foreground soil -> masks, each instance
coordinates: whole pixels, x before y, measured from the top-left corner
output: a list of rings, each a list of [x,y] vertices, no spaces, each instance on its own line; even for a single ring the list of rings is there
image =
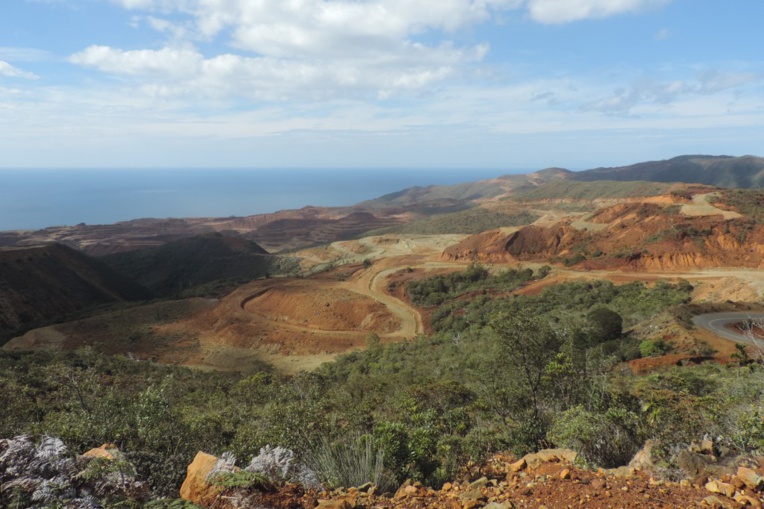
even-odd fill
[[[555,457],[533,464],[507,456],[498,455],[491,459],[488,465],[469,474],[470,481],[447,483],[439,490],[407,482],[393,494],[379,495],[374,487],[366,487],[324,491],[304,490],[298,486],[288,486],[276,492],[245,493],[232,491],[221,493],[209,499],[205,506],[220,508],[238,507],[311,508],[315,507],[341,509],[379,508],[416,509],[430,508],[469,509],[567,508],[582,507],[595,509],[632,508],[667,508],[712,507],[716,508],[761,507],[761,493],[744,485],[736,478],[730,481],[742,485],[730,497],[714,491],[719,484],[712,486],[705,478],[697,481],[667,482],[654,479],[644,472],[626,468],[610,471],[590,471],[575,467],[563,458]]]

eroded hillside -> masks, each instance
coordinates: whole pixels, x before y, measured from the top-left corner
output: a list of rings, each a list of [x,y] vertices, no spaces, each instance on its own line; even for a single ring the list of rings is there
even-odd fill
[[[526,261],[558,263],[586,270],[609,270],[670,271],[719,267],[736,267],[759,268],[764,262],[764,227],[734,211],[720,209],[709,203],[710,193],[694,194],[691,200],[675,195],[666,195],[664,199],[629,201],[601,208],[584,216],[563,219],[549,226],[530,225],[510,233],[495,231],[487,232],[468,238],[444,251],[443,260],[471,260],[495,263],[514,263]]]

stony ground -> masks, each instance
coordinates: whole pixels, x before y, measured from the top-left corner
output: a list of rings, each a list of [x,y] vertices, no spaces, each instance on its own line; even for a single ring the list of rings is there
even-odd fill
[[[594,471],[577,468],[569,463],[576,455],[570,451],[549,450],[516,461],[510,456],[497,455],[483,467],[472,472],[473,481],[447,483],[439,490],[408,482],[399,488],[395,494],[378,494],[374,486],[327,491],[306,491],[298,486],[288,486],[276,492],[239,493],[233,492],[222,493],[207,499],[203,505],[220,509],[265,507],[283,509],[311,509],[315,507],[329,509],[411,509],[434,508],[462,509],[577,508],[609,509],[622,508],[675,508],[704,507],[715,508],[762,507],[763,469],[759,466],[756,470],[740,469],[737,475],[729,475],[717,480],[701,477],[694,481],[670,482],[654,479],[645,472],[626,467],[609,471]]]

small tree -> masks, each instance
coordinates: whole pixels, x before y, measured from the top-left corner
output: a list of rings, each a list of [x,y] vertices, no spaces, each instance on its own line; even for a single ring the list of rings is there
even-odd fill
[[[546,435],[546,426],[543,417],[544,401],[543,396],[550,388],[550,380],[548,374],[548,367],[555,359],[564,341],[562,337],[545,322],[530,313],[512,316],[503,313],[491,322],[491,327],[501,348],[502,359],[509,367],[510,380],[506,388],[507,397],[506,402],[515,408],[508,409],[508,415],[518,425],[520,430],[535,430],[529,439],[538,443]]]
[[[588,313],[587,317],[594,330],[593,342],[597,344],[619,338],[623,332],[623,318],[617,313],[605,307],[600,306],[594,308]]]

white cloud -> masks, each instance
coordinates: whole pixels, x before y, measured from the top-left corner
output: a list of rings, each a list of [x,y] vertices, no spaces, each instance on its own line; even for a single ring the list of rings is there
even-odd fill
[[[142,83],[145,92],[165,97],[188,94],[219,97],[226,93],[241,97],[270,100],[305,99],[352,96],[391,98],[402,92],[427,90],[448,82],[451,86],[474,72],[474,63],[482,61],[490,48],[486,43],[459,47],[451,41],[455,32],[493,20],[501,12],[528,9],[532,18],[543,23],[572,21],[588,17],[602,17],[664,3],[668,0],[282,0],[111,0],[125,8],[141,13],[140,18],[156,31],[168,36],[165,49],[128,51],[102,46],[92,46],[72,56],[69,61],[118,76],[151,76],[154,80]],[[196,48],[210,42],[227,44],[229,49],[221,53],[205,56]]]
[[[223,98],[228,95],[260,100],[317,99],[351,96],[367,96],[387,98],[401,92],[418,91],[454,76],[464,64],[481,60],[487,51],[487,46],[479,46],[463,50],[444,44],[435,48],[416,43],[404,42],[405,48],[397,52],[370,59],[291,59],[266,56],[248,57],[229,53],[206,58],[197,49],[165,47],[159,50],[136,50],[126,51],[104,46],[92,46],[70,57],[70,62],[126,78],[135,78],[142,83],[141,90],[150,95],[166,97],[175,96],[199,96]]]
[[[187,78],[196,75],[204,59],[202,55],[193,49],[184,49],[164,48],[160,50],[140,50],[124,51],[105,46],[90,46],[84,50],[71,56],[70,61],[76,64],[95,68],[111,74],[153,76],[163,79],[172,78]]]
[[[37,79],[38,77],[36,74],[20,69],[4,61],[0,60],[0,76],[4,76],[14,78],[33,79]]]
[[[672,0],[528,0],[528,9],[533,20],[546,24],[559,24],[593,18],[604,18],[624,13],[641,11],[642,10],[661,6],[670,2]]]

